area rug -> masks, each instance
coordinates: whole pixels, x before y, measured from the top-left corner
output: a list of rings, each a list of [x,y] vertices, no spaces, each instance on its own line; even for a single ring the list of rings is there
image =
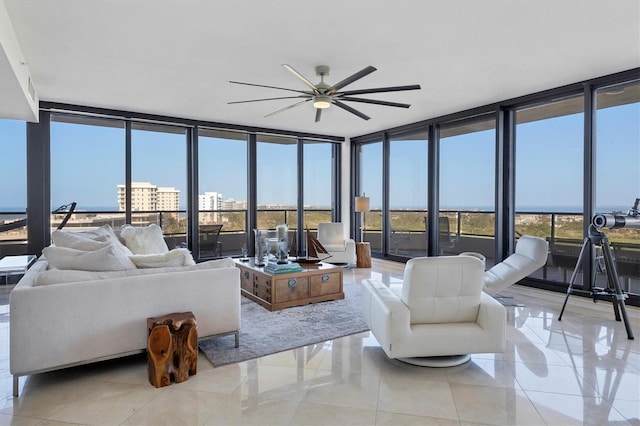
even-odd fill
[[[234,348],[234,335],[200,340],[199,347],[207,359],[216,367],[243,361],[312,344],[334,339],[369,330],[361,315],[361,288],[359,284],[345,283],[344,287],[345,299],[318,303],[284,309],[272,312],[245,297],[241,297],[241,313],[240,344],[238,348]]]

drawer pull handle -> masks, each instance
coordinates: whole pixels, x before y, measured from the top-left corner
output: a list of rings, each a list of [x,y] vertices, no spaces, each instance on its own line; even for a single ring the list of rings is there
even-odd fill
[[[291,287],[295,287],[297,284],[297,280],[294,278],[290,278],[288,281],[288,286]]]
[[[248,279],[249,277],[249,272],[247,271],[245,271],[244,274],[245,279]]]
[[[327,274],[323,274],[322,277],[322,282],[328,282],[330,280],[330,276]]]

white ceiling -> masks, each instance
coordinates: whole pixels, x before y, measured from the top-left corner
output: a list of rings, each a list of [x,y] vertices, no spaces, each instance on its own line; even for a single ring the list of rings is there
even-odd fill
[[[3,0],[39,96],[43,100],[262,127],[350,137],[365,134],[640,66],[640,2],[636,0],[521,0],[322,0],[255,0],[233,1],[159,0],[97,1],[75,0]],[[371,64],[379,70],[346,87],[352,89],[413,84],[420,84],[423,90],[373,95],[367,97],[413,104],[409,109],[350,103],[354,107],[372,117],[368,122],[334,106],[324,112],[320,123],[315,123],[313,106],[308,103],[267,119],[263,116],[296,101],[283,100],[231,105],[226,102],[266,97],[287,96],[289,92],[230,84],[232,80],[305,90],[305,86],[282,67],[286,62],[315,83],[314,66],[322,64],[332,67],[327,81],[332,84]]]

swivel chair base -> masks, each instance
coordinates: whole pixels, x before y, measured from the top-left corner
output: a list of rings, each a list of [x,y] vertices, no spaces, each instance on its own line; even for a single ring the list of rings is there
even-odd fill
[[[398,360],[409,364],[426,367],[435,367],[439,368],[457,366],[465,363],[471,360],[471,354],[466,354],[464,355],[441,356],[425,357],[397,358]]]

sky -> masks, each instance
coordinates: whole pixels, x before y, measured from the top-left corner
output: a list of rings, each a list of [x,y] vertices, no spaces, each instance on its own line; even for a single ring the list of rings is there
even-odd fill
[[[516,206],[523,211],[535,206],[565,211],[582,206],[582,151],[583,113],[565,116],[518,125],[516,131]],[[103,127],[53,122],[51,128],[51,145],[52,207],[76,201],[79,207],[117,209],[117,184],[124,184],[124,128]],[[640,194],[640,103],[598,110],[596,125],[597,147],[597,205],[629,207]],[[488,130],[441,139],[440,209],[471,208],[492,208],[494,201],[494,130]],[[186,208],[186,144],[184,134],[132,130],[132,179],[181,190],[181,208]],[[247,173],[245,141],[200,137],[199,192],[219,192],[226,198],[246,200]],[[390,202],[392,208],[426,209],[427,148],[425,141],[393,141],[390,160]],[[258,204],[296,205],[296,145],[259,143],[258,148]],[[25,122],[0,119],[0,211],[12,208],[26,209],[26,171]],[[310,144],[305,151],[305,205],[329,206],[330,202],[331,151],[329,144]],[[363,147],[362,178],[364,192],[371,197],[371,208],[381,207],[381,143]]]

